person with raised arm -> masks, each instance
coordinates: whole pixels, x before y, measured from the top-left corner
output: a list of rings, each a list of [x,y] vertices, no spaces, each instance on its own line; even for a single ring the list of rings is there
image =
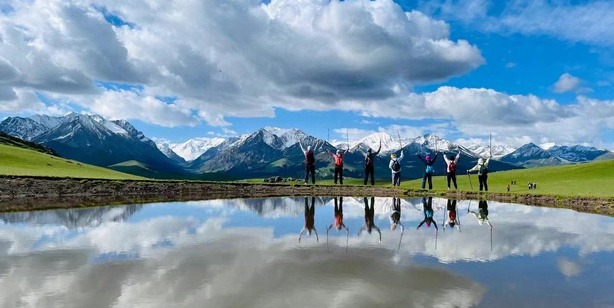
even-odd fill
[[[334,174],[334,183],[336,186],[338,178],[339,178],[340,185],[343,185],[343,160],[345,156],[350,150],[349,147],[346,151],[338,150],[337,149],[336,154],[331,152],[332,151],[328,150],[326,151],[333,157],[335,165]]]
[[[483,158],[479,158],[477,165],[475,166],[471,169],[467,170],[468,173],[472,172],[477,171],[479,183],[479,190],[482,191],[483,189],[488,192],[488,185],[487,181],[488,179],[488,167],[490,160],[490,156],[488,159],[484,160]]]
[[[482,226],[485,222],[492,230],[492,226],[489,220],[488,215],[489,214],[488,209],[488,204],[486,200],[480,200],[478,204],[478,212],[473,211],[469,211],[469,207],[468,209],[468,213],[469,212],[472,214],[478,219],[478,223]]]
[[[401,161],[402,161],[404,157],[404,153],[401,149],[401,154],[399,158],[398,159],[395,153],[391,154],[391,159],[389,165],[389,169],[391,170],[392,174],[392,181],[393,187],[396,186],[400,186],[401,180]]]
[[[382,145],[381,140],[377,151],[375,153],[369,146],[366,153],[361,150],[361,152],[365,158],[365,162],[364,171],[365,172],[364,185],[367,185],[368,179],[370,174],[371,182],[371,184],[373,187],[375,182],[374,177],[374,160],[376,156],[380,153]]]
[[[432,223],[436,229],[438,230],[438,228],[435,220],[433,219],[434,213],[432,206],[432,197],[428,197],[428,202],[426,197],[423,197],[422,199],[424,216],[424,220],[418,225],[417,229],[419,229],[425,222],[428,229]]]
[[[434,163],[436,160],[439,153],[436,153],[434,157],[433,158],[428,154],[427,154],[424,159],[419,153],[416,153],[416,155],[425,165],[425,172],[423,176],[422,186],[422,189],[425,189],[426,181],[428,180],[429,185],[429,189],[432,189],[432,176],[434,172]]]
[[[401,199],[399,198],[393,198],[393,209],[392,207],[393,212],[390,216],[391,228],[392,231],[396,230],[398,225],[399,226],[400,226],[403,233],[404,228],[403,224],[401,222]]]
[[[311,172],[312,184],[315,184],[315,155],[314,151],[317,151],[319,146],[320,141],[318,141],[312,150],[312,146],[309,146],[305,149],[303,146],[301,141],[299,139],[299,145],[304,154],[305,158],[305,183],[303,184],[307,185],[308,183],[309,175]]]
[[[374,213],[375,215],[374,206],[374,197],[371,197],[371,205],[369,208],[369,203],[367,198],[365,197],[364,196],[365,212],[365,223],[358,233],[358,237],[365,229],[370,234],[371,234],[373,229],[375,229],[379,234],[379,241],[381,244],[381,232],[379,228],[374,224]]]
[[[455,156],[446,157],[445,153],[443,152],[442,151],[442,155],[444,159],[447,166],[447,186],[449,191],[451,187],[450,185],[452,180],[454,185],[454,189],[458,189],[457,187],[456,174],[457,166],[460,156],[461,152],[459,148],[458,154]]]
[[[329,231],[329,230],[333,228],[333,227],[338,231],[342,231],[340,230],[345,229],[348,234],[349,232],[349,228],[347,228],[343,221],[343,197],[334,197],[334,222],[327,229],[327,235]]]
[[[301,238],[304,232],[307,231],[308,236],[312,236],[311,235],[313,231],[315,233],[317,242],[319,242],[319,238],[315,226],[315,197],[311,197],[311,206],[309,206],[308,197],[305,197],[305,222],[304,226],[301,230],[299,236],[298,242],[301,243]]]
[[[453,200],[449,199],[447,201],[447,219],[444,223],[443,228],[445,232],[445,230],[447,226],[453,229],[457,227],[460,233],[461,230],[461,226],[459,218],[459,215],[457,215],[457,200]]]

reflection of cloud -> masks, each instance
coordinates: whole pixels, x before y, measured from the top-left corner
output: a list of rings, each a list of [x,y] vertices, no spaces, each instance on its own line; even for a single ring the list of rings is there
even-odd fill
[[[186,219],[184,223],[166,218],[157,218],[146,224],[141,223],[129,228],[122,228],[115,224],[103,225],[81,236],[68,246],[76,245],[72,251],[59,247],[33,254],[8,256],[0,274],[0,306],[73,307],[133,307],[137,306],[158,307],[284,307],[308,302],[313,307],[361,307],[382,305],[420,307],[438,305],[456,307],[470,307],[480,303],[484,289],[477,283],[443,270],[399,265],[390,261],[392,253],[380,249],[352,248],[352,256],[324,253],[315,247],[297,246],[294,240],[273,238],[272,230],[260,228],[222,229],[221,221],[215,219],[196,226]],[[174,249],[149,250],[149,255],[141,259],[100,263],[90,263],[91,258],[111,243],[129,247],[137,243],[153,243],[172,234]],[[112,232],[113,239],[103,238],[100,233]],[[187,226],[195,227],[194,233],[186,232]],[[157,230],[166,225],[170,225],[165,231]]]
[[[564,258],[559,258],[557,261],[557,266],[559,270],[564,276],[568,278],[576,276],[582,271],[582,269],[581,265],[572,261],[568,260],[569,259],[562,257]]]

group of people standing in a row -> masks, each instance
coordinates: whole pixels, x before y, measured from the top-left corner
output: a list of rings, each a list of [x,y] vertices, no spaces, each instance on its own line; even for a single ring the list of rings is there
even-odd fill
[[[358,146],[344,151],[338,149],[335,154],[328,149],[328,152],[334,160],[334,184],[343,184],[344,157],[350,152],[358,148],[365,158],[364,167],[364,185],[367,185],[370,177],[371,186],[375,184],[375,172],[374,161],[381,150],[381,140],[377,152],[370,148],[365,151]],[[310,173],[312,184],[315,184],[315,155],[314,151],[317,151],[319,142],[314,147],[308,146],[305,149],[299,140],[299,144],[305,156],[305,186],[308,182]],[[421,189],[425,189],[427,181],[429,189],[433,189],[432,177],[435,171],[434,165],[440,153],[436,153],[432,157],[429,153],[423,157],[418,153],[415,155],[424,163],[425,167]],[[446,157],[445,153],[441,152],[446,164],[447,180],[447,186],[450,190],[453,183],[454,189],[458,189],[456,176],[457,166],[461,153],[459,149],[457,155]],[[468,174],[472,172],[478,172],[479,190],[483,190],[488,191],[488,166],[491,158],[485,159],[479,158],[477,165],[467,171]],[[402,150],[400,156],[397,157],[396,153],[392,153],[390,157],[389,168],[391,172],[392,182],[392,186],[400,186],[402,167],[401,163],[404,158],[404,153]]]
[[[373,230],[377,231],[381,243],[381,230],[375,223],[375,197],[363,198],[365,215],[365,222],[358,232],[358,236],[365,230],[369,235]],[[309,236],[314,233],[317,241],[320,241],[315,226],[315,197],[311,197],[311,204],[309,204],[309,198],[305,196],[305,223],[299,235],[299,244],[302,236],[306,231]],[[349,237],[350,230],[343,221],[343,197],[334,197],[334,221],[326,229],[327,236],[331,229],[335,229],[339,231],[345,230]],[[457,200],[452,200],[448,199],[446,209],[447,213],[442,221],[444,230],[448,227],[453,229],[456,228],[460,231],[460,216],[457,212]],[[416,229],[420,229],[424,224],[428,229],[432,224],[437,231],[438,229],[437,223],[434,218],[433,197],[422,197],[422,210],[425,218],[420,222]],[[404,226],[401,221],[401,198],[393,198],[392,212],[390,216],[391,231],[395,231],[399,226],[403,234]],[[470,211],[470,204],[467,209],[467,213],[473,214],[477,219],[480,225],[487,224],[492,230],[492,226],[488,218],[488,204],[486,200],[480,200],[478,203],[478,211]]]

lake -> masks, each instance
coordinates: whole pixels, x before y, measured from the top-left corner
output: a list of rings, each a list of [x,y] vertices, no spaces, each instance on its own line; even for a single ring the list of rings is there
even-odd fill
[[[222,200],[115,206],[81,209],[0,214],[0,307],[404,307],[614,307],[614,218],[580,213],[569,210],[526,206],[496,202],[458,201],[435,198],[402,199],[386,198],[287,197],[283,198]]]

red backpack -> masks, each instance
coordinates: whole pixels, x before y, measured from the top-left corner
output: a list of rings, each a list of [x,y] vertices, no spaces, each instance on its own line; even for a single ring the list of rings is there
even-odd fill
[[[449,168],[449,172],[454,173],[456,172],[456,164],[452,161],[451,163],[450,161]]]
[[[336,155],[334,156],[335,160],[335,166],[340,167],[344,166],[343,165],[343,157],[339,155]]]

